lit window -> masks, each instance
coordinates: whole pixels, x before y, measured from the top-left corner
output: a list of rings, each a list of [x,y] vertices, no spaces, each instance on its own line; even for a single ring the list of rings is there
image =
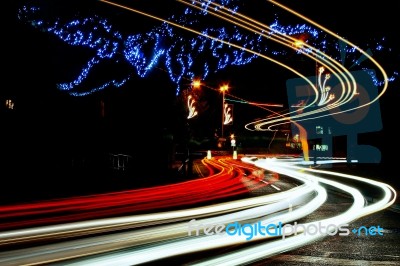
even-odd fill
[[[323,127],[321,126],[316,126],[316,134],[323,134]]]
[[[5,103],[6,107],[6,108],[10,109],[14,109],[14,103],[11,99],[7,99]]]
[[[313,149],[317,151],[328,151],[328,145],[324,144],[320,145],[321,144],[317,144],[313,146]]]

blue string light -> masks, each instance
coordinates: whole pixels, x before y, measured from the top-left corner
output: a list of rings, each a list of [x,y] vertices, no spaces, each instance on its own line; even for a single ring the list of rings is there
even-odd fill
[[[73,18],[66,22],[64,18],[50,19],[46,20],[41,18],[40,8],[24,6],[19,9],[18,18],[33,26],[56,36],[62,41],[72,46],[89,47],[93,52],[93,57],[83,66],[80,74],[72,81],[58,84],[58,89],[69,92],[72,96],[84,96],[104,89],[110,86],[122,87],[133,75],[123,78],[110,80],[94,88],[86,89],[82,92],[83,83],[88,79],[90,72],[105,60],[110,60],[117,63],[123,59],[136,70],[136,75],[143,78],[154,68],[164,62],[171,81],[177,86],[175,94],[179,95],[182,79],[193,79],[196,72],[196,77],[205,80],[211,71],[216,72],[233,65],[239,66],[249,64],[257,57],[256,55],[200,35],[188,37],[183,37],[180,31],[167,23],[163,23],[147,32],[125,36],[113,28],[107,20],[96,15],[83,18]],[[215,37],[229,43],[234,43],[258,53],[266,53],[276,56],[288,54],[284,50],[270,49],[260,34],[246,32],[234,25],[219,28],[208,27],[200,31],[204,34]],[[307,41],[313,46],[323,51],[332,49],[338,51],[336,60],[340,61],[340,51],[344,50],[337,41],[330,42],[327,34],[305,24],[282,26],[277,19],[270,25],[273,31],[292,36],[303,34],[311,36]],[[207,25],[207,13],[210,8],[217,9],[209,2],[202,2],[203,11],[186,8],[181,16],[170,16],[169,20],[182,25],[190,27]],[[359,65],[359,55],[353,47],[345,47],[346,60],[355,65]],[[238,0],[221,0],[216,2],[229,8],[235,12],[239,11]],[[374,53],[383,52],[389,49],[380,43],[376,43],[371,49]],[[385,82],[372,76],[374,83],[379,86]],[[395,72],[387,81],[393,81],[399,73]]]

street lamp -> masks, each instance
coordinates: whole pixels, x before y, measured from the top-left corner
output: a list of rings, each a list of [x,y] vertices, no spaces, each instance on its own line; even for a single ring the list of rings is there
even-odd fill
[[[200,88],[201,84],[201,81],[197,79],[195,80],[193,80],[192,85],[192,87],[196,89],[199,88]]]
[[[225,137],[224,136],[224,117],[225,101],[225,92],[228,91],[229,88],[228,85],[222,85],[220,88],[221,93],[222,91],[222,117],[221,134],[221,138]]]

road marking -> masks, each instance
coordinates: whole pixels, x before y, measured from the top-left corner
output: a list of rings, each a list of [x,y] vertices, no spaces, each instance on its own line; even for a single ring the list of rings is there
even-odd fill
[[[282,190],[280,188],[275,186],[276,185],[271,184],[272,187],[279,191]]]
[[[204,176],[202,172],[197,164],[195,164],[196,172],[197,170],[198,174],[202,176],[203,178]]]
[[[398,261],[379,261],[359,260],[355,260],[335,258],[319,257],[314,256],[292,255],[278,255],[278,256],[271,258],[271,260],[276,261],[295,262],[310,263],[314,264],[320,262],[321,264],[344,265],[354,266],[363,265],[398,265]]]

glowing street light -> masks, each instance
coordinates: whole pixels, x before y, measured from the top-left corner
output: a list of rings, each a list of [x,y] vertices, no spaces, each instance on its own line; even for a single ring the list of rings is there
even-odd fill
[[[201,81],[199,80],[193,80],[192,85],[193,89],[194,87],[195,89],[200,88],[201,84]]]
[[[297,48],[302,48],[304,44],[305,43],[301,40],[295,40],[294,42],[294,46]]]

